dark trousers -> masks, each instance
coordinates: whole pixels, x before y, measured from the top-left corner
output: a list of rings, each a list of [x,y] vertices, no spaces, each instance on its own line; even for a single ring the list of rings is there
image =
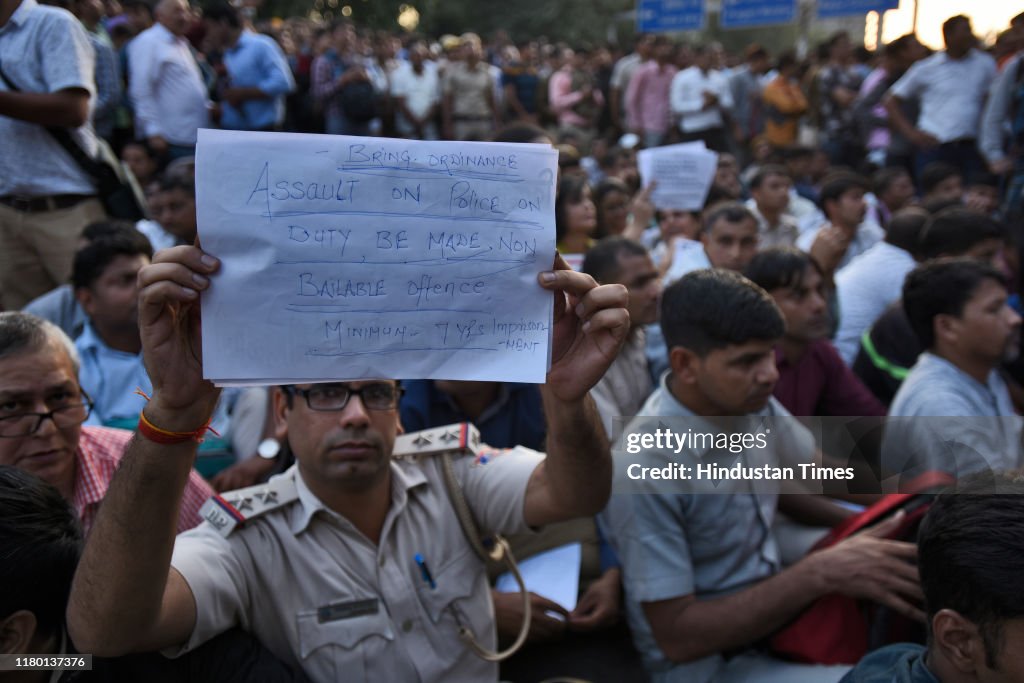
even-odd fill
[[[730,140],[724,128],[718,127],[701,131],[689,132],[682,132],[680,136],[680,142],[703,141],[708,149],[721,153],[731,153],[732,150]]]
[[[977,178],[984,170],[984,163],[979,153],[974,139],[963,139],[942,144],[930,149],[918,151],[915,159],[916,175],[919,181],[925,168],[932,163],[939,161],[949,163],[960,169],[964,177],[965,184],[968,184]]]

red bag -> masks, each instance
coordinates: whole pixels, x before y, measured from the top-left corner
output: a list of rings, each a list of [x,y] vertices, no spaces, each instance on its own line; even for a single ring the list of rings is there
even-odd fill
[[[771,649],[781,657],[798,662],[829,665],[856,664],[873,647],[906,639],[916,628],[909,620],[882,607],[838,594],[829,594],[817,600],[794,620],[770,639]],[[954,483],[954,477],[944,472],[926,472],[904,486],[909,493],[889,494],[867,509],[836,526],[812,548],[811,552],[830,547],[850,536],[883,521],[902,509],[907,514],[897,530],[887,537],[894,539],[911,539],[927,510],[936,490]],[[883,633],[876,633],[880,625]]]

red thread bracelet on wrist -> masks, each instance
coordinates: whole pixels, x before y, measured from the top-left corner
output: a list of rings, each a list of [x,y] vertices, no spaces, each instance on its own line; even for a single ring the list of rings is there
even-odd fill
[[[193,441],[197,443],[202,443],[207,430],[212,431],[209,420],[197,430],[190,432],[172,432],[159,428],[149,421],[144,412],[140,412],[140,417],[137,429],[138,433],[152,442],[165,445],[173,445]]]
[[[192,432],[173,432],[162,429],[153,424],[145,415],[143,409],[140,413],[140,417],[137,427],[137,432],[152,442],[164,445],[173,445],[193,441],[197,443],[202,443],[207,431],[219,437],[219,433],[211,427],[212,416],[198,429]],[[144,398],[148,403],[151,399],[142,389],[137,387],[134,393]]]

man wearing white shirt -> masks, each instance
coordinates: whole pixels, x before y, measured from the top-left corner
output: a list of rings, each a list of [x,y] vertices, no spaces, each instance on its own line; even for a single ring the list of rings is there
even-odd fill
[[[919,237],[930,215],[918,206],[899,211],[893,218],[884,240],[877,243],[857,258],[836,276],[836,290],[840,314],[836,333],[833,342],[841,358],[848,366],[852,366],[860,346],[861,337],[890,305],[898,299],[906,276],[916,265],[914,254],[917,249]]]
[[[990,86],[996,74],[995,61],[988,55],[975,48],[976,40],[972,32],[970,21],[966,16],[957,15],[943,23],[943,34],[947,49],[915,63],[892,87],[885,103],[891,126],[906,137],[917,148],[916,163],[918,175],[929,164],[936,161],[945,161],[963,169],[969,180],[983,169],[976,142],[982,111]],[[921,109],[915,125],[908,120],[903,111],[903,101],[917,101]]]
[[[210,126],[207,91],[201,74],[184,34],[189,26],[189,7],[186,0],[162,0],[156,7],[157,23],[134,39],[128,46],[130,78],[129,92],[135,112],[137,133],[159,152],[167,152],[171,158],[194,155],[198,129]]]
[[[725,128],[733,103],[728,80],[722,73],[711,68],[712,54],[708,48],[700,47],[695,50],[695,65],[677,73],[672,82],[670,92],[670,104],[672,113],[680,119],[679,128],[682,134],[682,141],[703,140],[708,148],[720,152],[728,151],[729,143]]]
[[[439,140],[436,124],[434,120],[440,101],[440,83],[436,66],[432,63],[426,61],[427,48],[421,41],[409,47],[409,62],[396,69],[392,77],[391,94],[395,101],[397,130],[401,136],[411,138],[427,140]]]
[[[831,283],[836,273],[846,266],[856,257],[884,238],[885,232],[876,224],[865,220],[867,206],[864,198],[868,186],[865,178],[849,172],[837,172],[825,178],[821,192],[821,206],[829,222],[816,229],[802,233],[797,240],[797,247],[813,256],[821,267],[827,282]]]

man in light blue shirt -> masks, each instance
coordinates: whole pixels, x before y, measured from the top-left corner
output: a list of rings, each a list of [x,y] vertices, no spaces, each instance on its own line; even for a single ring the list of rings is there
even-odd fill
[[[296,89],[295,81],[282,50],[272,38],[245,30],[238,10],[227,3],[215,5],[204,12],[204,26],[212,44],[223,51],[223,60],[229,79],[228,87],[222,91],[221,128],[237,130],[268,131],[279,129],[285,118],[285,97]]]
[[[141,344],[137,324],[137,273],[152,259],[152,248],[147,238],[129,226],[122,231],[97,238],[78,251],[73,264],[72,283],[78,301],[88,317],[84,330],[75,343],[81,359],[80,384],[95,404],[87,424],[99,426],[133,426],[146,399],[133,393],[137,387],[148,392],[151,387],[141,356]]]
[[[897,392],[890,409],[891,417],[912,418],[889,422],[883,444],[883,464],[888,472],[904,481],[926,470],[940,470],[959,476],[982,470],[1004,471],[1021,467],[1021,419],[1016,415],[1006,384],[996,370],[1003,361],[1010,360],[1019,352],[1021,318],[1007,303],[1007,290],[1002,275],[988,264],[966,259],[932,261],[917,268],[908,276],[903,289],[903,307],[924,351]]]

